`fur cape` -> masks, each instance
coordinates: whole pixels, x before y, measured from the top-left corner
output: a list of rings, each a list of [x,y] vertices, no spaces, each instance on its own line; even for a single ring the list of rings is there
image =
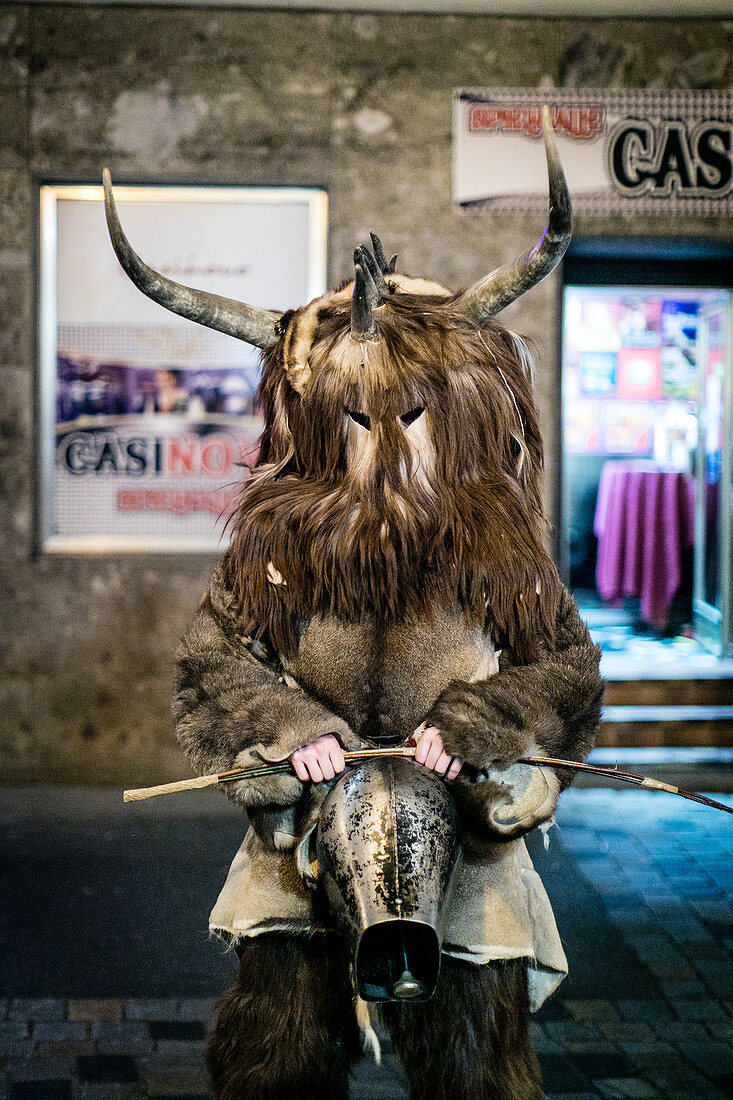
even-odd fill
[[[471,621],[487,625],[496,644],[522,663],[536,658],[540,639],[551,645],[562,586],[543,543],[546,527],[537,486],[544,461],[532,391],[532,366],[526,343],[494,321],[480,328],[455,309],[453,296],[396,294],[379,311],[380,341],[358,344],[350,337],[348,300],[290,316],[278,345],[267,354],[261,389],[265,426],[259,462],[241,492],[230,557],[244,632],[261,637],[276,652],[292,655],[297,648],[300,624],[316,613],[357,621],[368,615],[390,623],[422,615],[435,603],[460,605]],[[359,463],[358,432],[372,433],[377,462]],[[410,416],[422,422],[421,447],[409,446]],[[301,363],[305,327],[308,331],[307,383]],[[272,584],[273,572],[285,582],[279,588]],[[293,348],[301,348],[295,366]]]

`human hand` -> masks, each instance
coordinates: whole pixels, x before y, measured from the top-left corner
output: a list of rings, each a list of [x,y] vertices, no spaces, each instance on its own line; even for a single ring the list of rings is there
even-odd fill
[[[507,691],[507,685],[501,682],[505,674],[500,673],[486,681],[477,683],[454,680],[444,690],[432,706],[425,720],[427,724],[440,730],[445,751],[452,756],[460,755],[461,759],[478,769],[495,767],[506,768],[522,757],[532,755],[537,720],[533,718],[529,704],[518,711],[512,693]]]
[[[298,748],[290,757],[298,778],[304,782],[310,781],[317,783],[333,779],[336,774],[344,770],[345,764],[343,750],[337,738],[332,733],[321,737],[315,742]]]
[[[421,733],[421,728],[415,731],[414,736],[419,738],[415,754],[415,761],[443,776],[448,780],[456,779],[464,763],[459,758],[449,756],[444,750],[440,732],[435,726],[427,726]]]

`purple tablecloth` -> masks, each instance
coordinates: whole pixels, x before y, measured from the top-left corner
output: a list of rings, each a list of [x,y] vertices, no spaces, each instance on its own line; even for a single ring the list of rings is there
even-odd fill
[[[672,599],[681,583],[683,552],[694,543],[694,481],[689,475],[644,461],[611,460],[604,465],[600,478],[594,526],[598,542],[596,577],[598,591],[604,600],[615,601],[627,596],[641,597],[641,619],[659,628],[664,627]]]

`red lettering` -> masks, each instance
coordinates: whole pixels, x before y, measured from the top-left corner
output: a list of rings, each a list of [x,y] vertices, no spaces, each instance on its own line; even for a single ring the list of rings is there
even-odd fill
[[[140,510],[144,496],[144,492],[137,490],[119,490],[117,497],[117,506],[119,511],[135,511]]]
[[[606,127],[605,108],[597,106],[588,108],[589,132],[589,137],[594,137],[605,132]]]
[[[556,131],[578,140],[589,140],[603,132],[605,127],[605,109],[600,107],[563,106],[552,110],[553,126]]]
[[[168,440],[168,460],[166,464],[166,471],[171,474],[195,474],[195,461],[197,445],[197,439],[173,437]]]
[[[469,133],[494,133],[521,134],[536,139],[542,137],[542,112],[540,106],[523,105],[503,106],[480,103],[473,103],[469,105],[467,122]],[[551,110],[554,131],[580,141],[590,140],[605,131],[605,108],[598,106],[562,105]]]
[[[234,463],[234,452],[231,441],[225,436],[213,436],[203,443],[201,449],[201,471],[211,477],[221,477],[230,473]]]
[[[234,511],[237,503],[237,490],[218,489],[213,491],[201,490],[153,489],[147,490],[120,490],[117,498],[118,510],[123,511],[148,512],[165,512],[175,515],[183,516],[195,512],[205,512],[217,518],[222,518]]]

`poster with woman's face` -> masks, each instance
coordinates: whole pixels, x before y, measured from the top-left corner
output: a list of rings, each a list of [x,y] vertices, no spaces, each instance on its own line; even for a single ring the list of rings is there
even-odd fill
[[[218,550],[226,544],[225,524],[236,503],[239,483],[256,456],[262,425],[257,396],[261,357],[255,347],[176,316],[144,297],[123,273],[110,244],[104,217],[101,187],[50,186],[41,188],[41,420],[42,488],[41,541],[45,549],[61,551],[108,550]],[[283,311],[303,304],[325,290],[326,195],[316,190],[126,186],[114,189],[120,218],[132,246],[153,268],[178,282],[255,305]]]

